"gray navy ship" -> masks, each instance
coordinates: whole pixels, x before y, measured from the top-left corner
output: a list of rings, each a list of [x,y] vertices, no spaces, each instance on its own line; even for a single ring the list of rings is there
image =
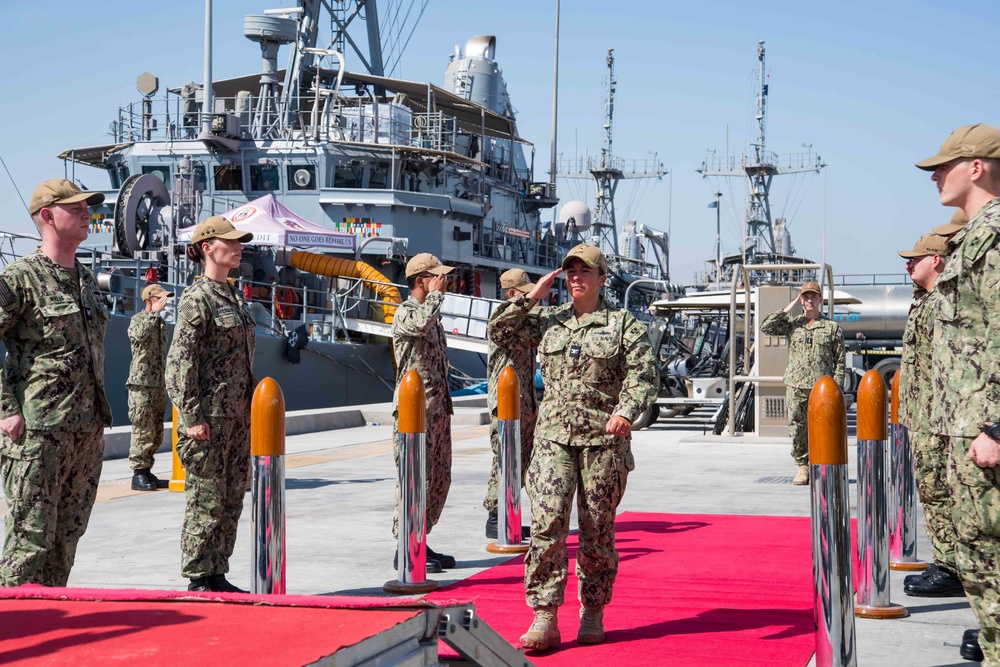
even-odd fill
[[[114,316],[107,333],[107,385],[117,424],[124,423],[129,352],[126,329],[144,285],[158,281],[179,294],[194,279],[197,268],[184,257],[185,233],[209,215],[225,215],[238,226],[255,224],[256,239],[244,252],[244,263],[231,277],[249,298],[258,326],[255,374],[276,378],[291,410],[389,401],[395,384],[388,336],[393,312],[405,293],[403,269],[409,256],[428,251],[459,270],[443,310],[456,384],[485,377],[486,322],[499,297],[498,274],[515,266],[536,277],[549,271],[589,225],[590,211],[576,202],[557,220],[554,179],[536,180],[532,144],[519,135],[515,114],[497,58],[496,37],[475,36],[451,55],[442,85],[386,77],[377,1],[331,2],[300,0],[296,6],[244,17],[244,36],[261,47],[260,71],[233,79],[213,80],[208,40],[203,81],[162,88],[156,76],[144,72],[137,80],[139,100],[121,107],[111,121],[110,141],[104,145],[72,148],[61,153],[71,180],[80,164],[108,173],[107,204],[94,210],[89,244],[80,250],[80,260],[96,270]],[[661,290],[650,278],[664,279],[662,262],[642,260],[640,250],[621,257],[610,248],[610,293],[622,295],[631,283],[645,279],[635,292],[651,301]],[[348,30],[367,36],[368,52],[362,54]],[[361,66],[349,72],[345,53],[350,47]],[[320,25],[331,25],[329,40],[320,38]],[[626,239],[622,246],[637,250],[642,244]]]

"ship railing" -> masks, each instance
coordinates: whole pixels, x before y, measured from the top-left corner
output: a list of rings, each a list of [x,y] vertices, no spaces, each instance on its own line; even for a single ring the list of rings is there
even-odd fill
[[[475,255],[499,260],[507,263],[524,264],[542,269],[552,269],[558,266],[562,253],[558,247],[554,236],[549,232],[538,238],[530,230],[514,227],[491,219],[473,228],[473,251]]]
[[[867,286],[890,285],[906,285],[912,282],[908,274],[904,273],[874,273],[870,274],[847,274],[835,275],[833,279],[833,285],[840,286]]]

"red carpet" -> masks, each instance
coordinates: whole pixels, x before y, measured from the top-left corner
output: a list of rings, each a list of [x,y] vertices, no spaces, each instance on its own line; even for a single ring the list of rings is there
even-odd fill
[[[543,654],[530,652],[526,655],[537,665],[679,665],[806,666],[814,649],[810,526],[808,517],[782,517],[622,513],[616,521],[617,545],[621,561],[613,602],[605,611],[606,644],[580,647],[575,640],[580,621],[575,568],[576,535],[569,539],[570,576],[559,618],[563,641],[560,649]],[[452,597],[474,598],[479,615],[515,646],[533,617],[523,598],[523,558],[519,557],[427,596],[430,601]]]
[[[65,665],[149,664],[154,665],[297,665],[310,663],[407,621],[420,613],[421,601],[376,598],[289,596],[266,596],[138,590],[59,589],[30,586],[0,590],[0,664]]]

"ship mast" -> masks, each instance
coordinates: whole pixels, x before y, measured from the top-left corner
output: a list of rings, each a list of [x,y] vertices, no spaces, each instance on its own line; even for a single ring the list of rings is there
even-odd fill
[[[743,153],[741,169],[725,168],[720,163],[705,161],[697,171],[704,176],[745,177],[749,180],[749,199],[747,203],[742,258],[742,264],[773,263],[780,262],[781,251],[775,242],[769,198],[770,187],[774,176],[812,172],[818,172],[826,166],[818,156],[814,157],[811,150],[788,161],[788,166],[779,166],[778,155],[766,151],[766,117],[768,90],[764,43],[762,39],[758,43],[758,64],[756,96],[757,139],[751,143],[752,154]],[[716,270],[718,280],[723,267],[717,265]]]
[[[599,160],[588,158],[585,165],[579,165],[575,171],[565,169],[557,175],[562,178],[581,179],[593,178],[596,188],[596,204],[593,218],[594,244],[601,248],[605,255],[612,259],[620,256],[614,199],[619,182],[624,179],[642,179],[655,178],[659,180],[668,173],[654,152],[650,160],[633,160],[628,162],[613,155],[615,97],[617,82],[614,71],[614,49],[608,49],[606,60],[607,66],[607,84],[603,95],[604,118],[604,136]]]

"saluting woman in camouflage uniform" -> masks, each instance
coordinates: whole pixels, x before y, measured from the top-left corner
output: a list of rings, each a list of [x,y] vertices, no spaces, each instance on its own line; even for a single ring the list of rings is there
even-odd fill
[[[607,262],[598,247],[582,243],[568,252],[560,268],[546,275],[526,294],[501,304],[489,325],[489,338],[500,347],[510,349],[538,348],[545,391],[534,432],[534,447],[525,482],[532,502],[531,544],[525,562],[526,603],[534,609],[534,620],[520,645],[533,650],[554,649],[561,641],[556,611],[563,602],[568,570],[567,539],[574,495],[579,516],[579,545],[576,562],[581,610],[578,643],[597,644],[604,641],[603,610],[610,601],[619,563],[614,534],[616,510],[625,490],[627,475],[635,467],[631,449],[631,423],[654,402],[657,391],[657,373],[645,326],[629,312],[608,307],[599,293],[607,278]],[[531,311],[548,293],[558,274],[564,271],[572,303]]]
[[[181,539],[182,575],[190,579],[189,591],[243,592],[226,579],[246,489],[250,450],[249,434],[251,398],[256,382],[251,371],[255,345],[254,323],[242,294],[226,280],[230,270],[240,266],[242,244],[253,239],[252,234],[236,230],[230,222],[216,215],[198,224],[187,249],[188,258],[203,265],[203,275],[184,291],[178,306],[177,322],[167,360],[166,383],[170,397],[179,414],[177,453],[186,469],[186,508]]]

